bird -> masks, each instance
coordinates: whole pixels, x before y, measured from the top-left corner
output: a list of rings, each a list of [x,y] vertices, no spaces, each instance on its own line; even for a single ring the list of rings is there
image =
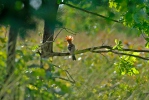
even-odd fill
[[[71,36],[66,36],[66,40],[68,45],[67,46],[69,52],[72,56],[72,60],[76,60],[75,53],[74,55],[75,49],[75,45],[71,42],[73,41],[73,37]]]

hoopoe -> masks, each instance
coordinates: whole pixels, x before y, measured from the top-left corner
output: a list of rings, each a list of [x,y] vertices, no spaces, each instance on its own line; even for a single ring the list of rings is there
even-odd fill
[[[69,52],[72,56],[72,60],[76,60],[76,58],[74,54],[75,50],[75,45],[71,42],[73,41],[73,37],[71,36],[66,36],[67,43],[68,43],[67,47]]]

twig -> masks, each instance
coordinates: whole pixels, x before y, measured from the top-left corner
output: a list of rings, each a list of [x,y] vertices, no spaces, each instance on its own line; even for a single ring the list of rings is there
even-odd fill
[[[55,27],[57,28],[61,28],[65,30],[65,31],[74,35],[77,35],[75,34],[79,32],[76,32],[68,28],[64,27]]]
[[[148,42],[149,37],[142,33],[143,34],[141,34],[145,41],[146,40]]]
[[[65,71],[68,78],[69,79],[70,78],[73,82],[74,84],[75,82],[75,81],[71,75],[68,71],[68,70],[63,69],[56,65],[52,65],[55,66],[55,67],[60,69],[64,71]]]
[[[109,61],[109,60],[104,54],[100,53],[107,61],[108,63]]]
[[[98,16],[105,19],[113,21],[113,22],[122,23],[122,22],[112,19],[108,17],[106,17],[97,13],[92,12],[78,7],[72,5],[64,2],[59,3],[62,4],[63,4],[68,6],[82,11],[93,15]]]
[[[149,53],[149,50],[142,50],[130,49],[125,49],[123,47],[121,51],[125,51],[136,52],[144,52]]]
[[[62,77],[53,76],[52,78],[57,78],[70,82],[74,84],[75,82],[64,78]]]
[[[68,71],[66,69],[65,71],[69,76],[71,79],[71,81],[72,79],[75,84],[75,81]]]
[[[43,43],[38,47],[40,47],[46,44],[47,43],[49,43],[54,42],[63,29],[61,29],[57,34],[53,40],[54,41],[48,41],[48,40],[52,35],[46,40],[47,41]]]
[[[56,35],[54,39],[53,38],[53,42],[54,42],[63,29],[61,29]]]
[[[62,28],[56,35],[54,39],[52,40],[54,41],[48,41],[48,40],[52,35],[43,43],[38,47],[41,47],[48,43],[54,42],[58,36],[62,31],[64,29],[69,33],[74,34],[72,35],[77,35],[74,33],[78,33],[73,31],[73,30],[63,27],[55,27],[58,28]],[[41,55],[40,51],[39,53],[40,48],[38,48],[36,53],[40,54]],[[68,32],[68,30],[69,30],[69,31]],[[70,31],[71,31],[71,32],[70,33]]]
[[[51,77],[53,78],[58,78],[63,80],[68,81],[72,83],[75,83],[75,81],[71,75],[68,71],[63,69],[60,67],[56,65],[53,64],[51,65],[62,70],[63,72],[64,70],[66,74],[68,79],[62,77],[56,76]],[[51,69],[49,68],[47,69],[45,70],[47,71],[51,71]]]
[[[64,31],[68,31],[67,32],[72,34],[75,35],[76,35],[77,32],[75,32],[72,30],[64,27],[62,28],[66,30]]]

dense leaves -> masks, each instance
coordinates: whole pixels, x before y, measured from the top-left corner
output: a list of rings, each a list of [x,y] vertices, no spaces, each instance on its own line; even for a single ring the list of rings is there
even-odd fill
[[[30,10],[32,9],[30,5],[29,4],[29,0],[6,0],[8,1],[4,0],[1,0],[0,3],[0,23],[4,25],[10,25],[16,28],[20,27],[21,29],[21,27],[30,28],[30,29],[33,28],[34,24],[31,19],[32,16]]]
[[[119,0],[109,0],[109,7],[114,8],[114,10],[118,12],[120,15],[121,16],[119,20],[122,21],[123,24],[127,26],[132,28],[136,28],[142,32],[143,33],[144,33],[148,34],[149,32],[149,12],[148,14],[149,6],[149,2],[146,0],[127,0],[123,1]]]
[[[69,92],[70,92],[70,88],[65,84],[56,80],[55,78],[58,77],[56,78],[60,77],[60,73],[62,73],[59,68],[56,72],[54,67],[55,66],[51,64],[51,62],[44,60],[42,61],[45,63],[43,68],[41,70],[39,60],[40,62],[40,56],[34,52],[31,52],[35,50],[34,49],[32,46],[32,45],[36,44],[34,39],[31,39],[20,42],[16,45],[18,45],[16,49],[16,58],[15,62],[16,62],[15,66],[15,70],[13,74],[10,77],[8,82],[6,83],[5,84],[6,68],[6,42],[7,38],[3,35],[6,31],[6,27],[2,26],[0,29],[0,36],[1,34],[0,41],[1,45],[0,46],[1,49],[0,54],[0,60],[1,60],[0,64],[1,74],[0,72],[1,77],[0,78],[0,88],[1,92],[0,93],[0,97],[1,97],[5,94],[4,100],[5,99],[10,99],[11,97],[11,95],[15,95],[16,93],[16,99],[22,98],[23,99],[37,99],[41,98],[45,100],[49,100],[50,99],[54,100],[60,98],[60,96],[64,95]],[[51,69],[49,70],[48,71],[49,65]],[[17,88],[19,89],[14,91],[13,90]],[[9,84],[9,82],[10,81],[13,83]]]

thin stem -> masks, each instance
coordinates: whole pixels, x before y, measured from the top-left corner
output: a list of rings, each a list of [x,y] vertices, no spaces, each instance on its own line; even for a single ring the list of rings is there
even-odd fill
[[[103,18],[109,20],[114,21],[112,22],[122,23],[122,22],[115,20],[105,16],[101,15],[97,13],[92,12],[81,8],[75,6],[67,3],[62,2],[60,3],[68,6],[69,6],[69,7],[77,9],[90,14]]]

